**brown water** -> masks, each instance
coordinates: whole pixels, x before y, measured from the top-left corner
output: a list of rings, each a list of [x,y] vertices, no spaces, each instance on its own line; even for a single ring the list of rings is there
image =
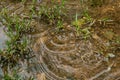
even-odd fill
[[[33,48],[34,51],[39,60],[38,62],[40,67],[40,69],[39,69],[41,73],[45,73],[46,77],[50,80],[68,80],[66,79],[75,80],[109,80],[110,78],[111,77],[116,80],[118,77],[118,80],[120,75],[119,68],[115,68],[116,69],[114,73],[114,67],[113,66],[115,62],[113,61],[109,62],[109,63],[105,61],[105,58],[98,50],[96,43],[93,42],[93,40],[89,40],[85,41],[86,40],[79,39],[75,36],[75,32],[67,30],[64,30],[56,34],[52,32],[52,33],[46,36],[40,37],[39,36],[37,40],[34,41],[36,42]],[[101,44],[103,43],[98,43]],[[116,71],[117,69],[117,73]]]
[[[30,54],[36,56],[32,58],[28,61],[22,62],[20,62],[21,66],[18,66],[21,68],[19,72],[17,72],[25,78],[32,76],[36,77],[38,80],[42,80],[41,75],[42,77],[43,73],[47,80],[120,80],[120,44],[113,41],[115,37],[119,37],[120,36],[119,32],[120,28],[119,23],[120,18],[116,18],[119,16],[117,12],[119,12],[119,11],[116,5],[120,5],[116,3],[110,5],[96,8],[90,13],[95,14],[93,17],[103,17],[106,15],[111,14],[110,17],[115,20],[116,20],[112,25],[110,24],[106,24],[106,26],[100,24],[96,22],[94,26],[92,28],[93,31],[90,38],[86,40],[83,39],[82,36],[78,36],[75,31],[73,27],[68,24],[72,20],[75,13],[75,9],[78,13],[81,9],[81,5],[77,3],[80,1],[74,1],[70,0],[66,5],[66,9],[68,9],[68,13],[70,17],[69,17],[67,25],[65,25],[63,29],[59,31],[55,28],[54,27],[50,27],[49,28],[47,24],[40,23],[42,22],[34,19],[34,25],[33,23],[35,31],[36,32],[30,33],[31,41],[32,39],[31,47],[32,47],[31,51],[33,52]],[[29,10],[29,6],[32,4],[27,4],[29,5],[25,6],[24,7],[22,3],[10,3],[10,4],[6,6],[9,8],[11,13],[15,13],[20,15],[22,17],[27,16],[28,18]],[[4,28],[0,27],[1,32],[0,33],[0,39],[2,42],[0,44],[4,43],[5,38],[4,34],[3,29]],[[108,57],[109,53],[111,53],[115,55],[115,57]],[[111,9],[111,5],[115,7],[115,10]],[[3,4],[8,4],[7,2]],[[71,28],[67,27],[69,26],[73,28]],[[0,47],[4,47],[2,46],[0,46]]]

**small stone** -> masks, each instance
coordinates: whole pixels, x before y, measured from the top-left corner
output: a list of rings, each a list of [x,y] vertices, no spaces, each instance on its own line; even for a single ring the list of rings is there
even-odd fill
[[[113,58],[116,56],[112,53],[110,53],[109,52],[108,57]]]

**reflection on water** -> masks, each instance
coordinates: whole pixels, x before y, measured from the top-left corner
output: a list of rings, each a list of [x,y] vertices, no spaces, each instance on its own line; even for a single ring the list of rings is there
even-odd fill
[[[3,32],[3,28],[0,22],[0,49],[3,49],[5,46],[5,40],[7,40],[7,35],[6,37],[4,30]]]

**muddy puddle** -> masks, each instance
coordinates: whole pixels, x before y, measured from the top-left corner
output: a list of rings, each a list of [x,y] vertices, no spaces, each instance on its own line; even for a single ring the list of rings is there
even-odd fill
[[[38,57],[38,54],[36,54],[37,56],[40,60],[40,72],[45,73],[46,76],[48,80],[100,80],[104,79],[105,80],[109,80],[111,76],[113,79],[113,80],[118,78],[118,80],[120,75],[119,68],[116,68],[114,67],[116,63],[117,62],[112,61],[108,61],[107,62],[108,58],[104,56],[100,53],[99,48],[103,48],[97,46],[102,44],[104,45],[107,44],[102,42],[104,41],[98,41],[96,42],[100,42],[96,44],[94,39],[88,40],[85,41],[85,40],[78,38],[75,36],[75,32],[67,30],[64,30],[56,34],[54,32],[54,34],[52,33],[47,36],[44,36],[37,39],[35,44],[33,48],[34,52],[39,53],[40,57]],[[114,59],[112,58],[108,57],[110,58],[108,59]],[[118,63],[117,66],[120,66]],[[112,75],[114,74],[116,74],[117,75]],[[115,73],[114,70],[114,68],[115,69]],[[116,58],[118,58],[117,56]],[[109,75],[110,73],[111,75]]]
[[[90,6],[87,8],[91,8],[87,11],[90,11],[90,15],[91,13],[93,18],[97,16],[96,21],[97,20],[97,18],[103,18],[108,15],[113,20],[111,20],[107,22],[106,23],[97,21],[94,24],[91,28],[91,34],[89,38],[85,40],[82,36],[78,36],[76,32],[74,27],[73,27],[69,24],[73,19],[75,15],[76,11],[77,12],[79,13],[82,8],[81,8],[80,4],[77,3],[80,1],[75,1],[71,0],[66,4],[66,8],[69,15],[70,16],[65,22],[64,28],[59,31],[58,30],[58,29],[54,27],[50,27],[49,28],[47,24],[44,24],[39,20],[34,19],[33,25],[35,30],[28,35],[30,35],[31,43],[31,50],[32,52],[31,55],[35,56],[27,61],[21,62],[20,60],[20,65],[16,67],[21,69],[18,72],[19,76],[20,75],[25,79],[26,79],[31,76],[35,77],[36,79],[37,80],[120,80],[120,28],[120,22],[119,24],[120,17],[119,13],[120,11],[118,7],[119,5],[120,7],[120,1],[104,5],[100,7],[92,8]],[[6,6],[13,12],[21,16],[22,17],[27,17],[29,13],[29,8],[30,4],[28,4],[27,8],[21,3],[12,3]],[[7,39],[4,32],[2,27],[0,27],[0,48],[3,48],[4,41]],[[43,3],[47,3],[44,0]],[[7,4],[7,1],[6,3],[3,4]]]

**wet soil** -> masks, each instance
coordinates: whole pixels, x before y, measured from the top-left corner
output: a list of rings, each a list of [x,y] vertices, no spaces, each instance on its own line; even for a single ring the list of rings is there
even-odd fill
[[[30,54],[35,55],[35,57],[30,59],[30,61],[22,63],[22,69],[26,71],[20,72],[21,75],[26,76],[33,76],[33,75],[39,79],[37,80],[42,80],[41,75],[45,76],[47,80],[120,80],[120,14],[120,1],[118,0],[108,2],[101,4],[97,6],[94,6],[88,3],[83,5],[81,5],[79,1],[75,0],[76,1],[72,0],[70,1],[66,1],[65,8],[68,16],[64,19],[64,28],[58,31],[58,29],[54,26],[49,25],[44,23],[36,17],[38,15],[33,15],[33,21],[32,25],[33,31],[29,32],[29,34],[31,38],[31,45],[33,53]],[[82,36],[78,36],[76,32],[75,27],[72,26],[71,23],[74,19],[76,12],[80,14],[82,14],[83,8],[84,10],[86,6],[90,15],[94,20],[94,22],[90,29],[91,34],[89,38],[87,40],[82,38]],[[16,3],[2,1],[0,7],[0,11],[3,7],[7,7],[10,11],[11,15],[13,13],[17,14],[23,18],[29,18],[30,12],[31,12],[30,8],[29,8],[31,4],[29,2],[23,5],[21,2],[14,2]],[[44,5],[49,4],[50,6],[50,1],[43,1],[39,3],[36,3],[36,7],[39,11],[39,5],[44,4]],[[110,18],[106,22],[101,20],[106,18]],[[83,18],[83,15],[80,15],[79,18]],[[2,39],[1,36],[0,39]]]

